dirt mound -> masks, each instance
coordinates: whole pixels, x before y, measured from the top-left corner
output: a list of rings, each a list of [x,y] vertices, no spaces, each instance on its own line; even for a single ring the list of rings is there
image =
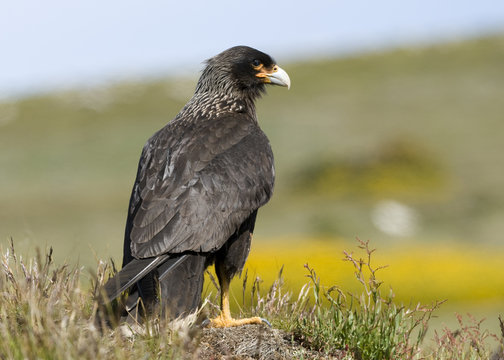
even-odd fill
[[[266,360],[277,359],[339,359],[343,357],[330,356],[314,351],[305,348],[292,339],[292,335],[277,329],[272,328],[262,325],[249,325],[240,327],[219,329],[217,328],[207,328],[203,329],[199,340],[199,344],[194,355],[199,359],[218,360],[230,359],[237,360],[262,359]]]

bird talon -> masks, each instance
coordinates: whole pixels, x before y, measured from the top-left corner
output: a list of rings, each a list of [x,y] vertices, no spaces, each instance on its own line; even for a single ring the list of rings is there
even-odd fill
[[[256,324],[260,324],[264,323],[271,327],[271,324],[265,319],[257,317],[248,318],[240,319],[235,319],[221,314],[217,317],[209,320],[209,325],[207,326],[218,328],[224,328],[240,326],[247,325]]]
[[[272,326],[270,322],[266,319],[264,318],[260,318],[260,320],[264,323],[270,328],[272,328]]]

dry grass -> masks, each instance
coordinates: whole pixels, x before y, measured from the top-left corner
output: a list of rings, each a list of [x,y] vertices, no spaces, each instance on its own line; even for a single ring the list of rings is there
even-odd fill
[[[196,316],[173,322],[154,314],[141,326],[122,325],[112,329],[96,321],[97,305],[95,299],[99,288],[112,270],[108,264],[100,261],[94,275],[90,276],[80,268],[53,264],[51,249],[45,256],[38,252],[36,258],[25,260],[17,254],[12,246],[1,254],[0,287],[0,357],[7,359],[138,359],[151,358],[174,359],[417,359],[497,359],[503,355],[503,337],[490,334],[480,328],[480,322],[473,320],[466,326],[460,317],[460,329],[455,332],[447,329],[435,335],[433,348],[421,349],[430,317],[439,305],[407,307],[396,302],[392,292],[381,293],[381,282],[377,276],[382,268],[371,263],[372,251],[366,243],[360,243],[362,257],[346,252],[345,259],[352,264],[360,291],[348,291],[340,287],[322,288],[318,274],[306,265],[309,280],[296,296],[285,290],[282,271],[269,288],[257,277],[251,282],[246,273],[242,282],[241,316],[256,315],[268,318],[273,324],[272,330],[261,325],[222,330],[201,328]],[[203,314],[213,316],[218,311],[213,293],[204,301]],[[498,349],[491,348],[488,341],[492,338],[500,344]],[[91,279],[91,284],[82,284],[87,280]]]

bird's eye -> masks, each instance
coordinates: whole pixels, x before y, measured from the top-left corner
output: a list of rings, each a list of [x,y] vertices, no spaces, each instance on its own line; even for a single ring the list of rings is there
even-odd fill
[[[261,62],[257,59],[256,59],[252,61],[252,65],[255,67],[257,67],[261,65]]]

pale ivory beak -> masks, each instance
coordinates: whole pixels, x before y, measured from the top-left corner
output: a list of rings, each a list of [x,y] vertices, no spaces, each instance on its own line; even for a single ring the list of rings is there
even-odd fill
[[[273,84],[286,87],[290,89],[291,82],[289,76],[286,71],[285,71],[281,68],[279,66],[275,66],[274,68],[274,72],[266,74],[271,84]]]

